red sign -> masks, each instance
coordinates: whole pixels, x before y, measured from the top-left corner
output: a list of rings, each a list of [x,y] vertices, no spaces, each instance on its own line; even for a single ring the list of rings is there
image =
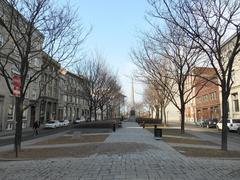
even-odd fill
[[[13,88],[13,95],[17,97],[20,97],[20,93],[21,83],[21,76],[17,74],[13,74],[12,80]]]

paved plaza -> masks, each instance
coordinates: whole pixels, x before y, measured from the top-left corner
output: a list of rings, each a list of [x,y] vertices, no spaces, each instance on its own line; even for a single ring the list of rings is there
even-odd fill
[[[199,180],[212,179],[240,179],[240,159],[227,159],[193,158],[185,157],[176,151],[163,141],[154,139],[152,134],[148,131],[139,127],[135,122],[123,122],[123,128],[118,129],[107,138],[104,143],[109,144],[122,143],[120,144],[138,143],[148,147],[140,150],[125,152],[126,153],[107,154],[97,153],[88,157],[82,158],[63,158],[40,160],[34,160],[4,161],[0,161],[0,179],[6,180],[13,179],[11,180],[20,179],[24,180],[31,179],[37,180],[40,179],[65,179],[72,179],[81,180],[79,179],[91,180],[95,179],[100,180],[120,180],[127,179],[131,180],[140,179],[148,180],[157,179],[155,180],[161,179],[165,180],[172,179],[194,179]]]

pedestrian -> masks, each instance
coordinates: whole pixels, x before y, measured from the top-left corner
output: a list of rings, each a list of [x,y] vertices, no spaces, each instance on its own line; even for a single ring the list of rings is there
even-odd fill
[[[38,135],[39,122],[37,121],[35,121],[33,125],[34,133],[33,135],[36,136]]]

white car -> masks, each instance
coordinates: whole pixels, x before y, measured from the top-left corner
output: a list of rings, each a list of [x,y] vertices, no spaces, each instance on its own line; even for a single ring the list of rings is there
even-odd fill
[[[237,131],[240,126],[240,119],[228,119],[227,122],[227,126],[229,131]],[[216,126],[218,130],[222,130],[222,121],[219,121]]]
[[[68,126],[70,124],[69,120],[59,120],[60,126]]]
[[[59,127],[61,127],[65,126],[64,121],[65,120],[57,120],[59,123]]]
[[[46,122],[44,126],[46,127],[44,128],[55,128],[60,127],[60,125],[59,121],[55,120],[52,120],[48,121],[47,124]]]
[[[84,117],[80,117],[82,118],[77,118],[74,122],[75,124],[79,124],[81,122],[85,122],[86,121]]]

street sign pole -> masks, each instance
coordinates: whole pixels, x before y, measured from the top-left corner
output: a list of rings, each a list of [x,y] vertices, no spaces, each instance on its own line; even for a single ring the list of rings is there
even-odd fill
[[[16,104],[17,98],[21,96],[21,77],[19,73],[13,73],[12,77],[13,93],[14,98],[15,102],[14,101],[15,108],[14,113],[16,113],[16,108]],[[16,120],[16,114],[15,115],[15,120],[14,118],[15,124],[15,137],[14,142],[15,152],[16,157],[18,157],[18,153],[19,149],[18,145],[19,141],[17,133],[18,132],[17,127],[18,129],[17,125],[18,127],[17,123],[18,123]]]

